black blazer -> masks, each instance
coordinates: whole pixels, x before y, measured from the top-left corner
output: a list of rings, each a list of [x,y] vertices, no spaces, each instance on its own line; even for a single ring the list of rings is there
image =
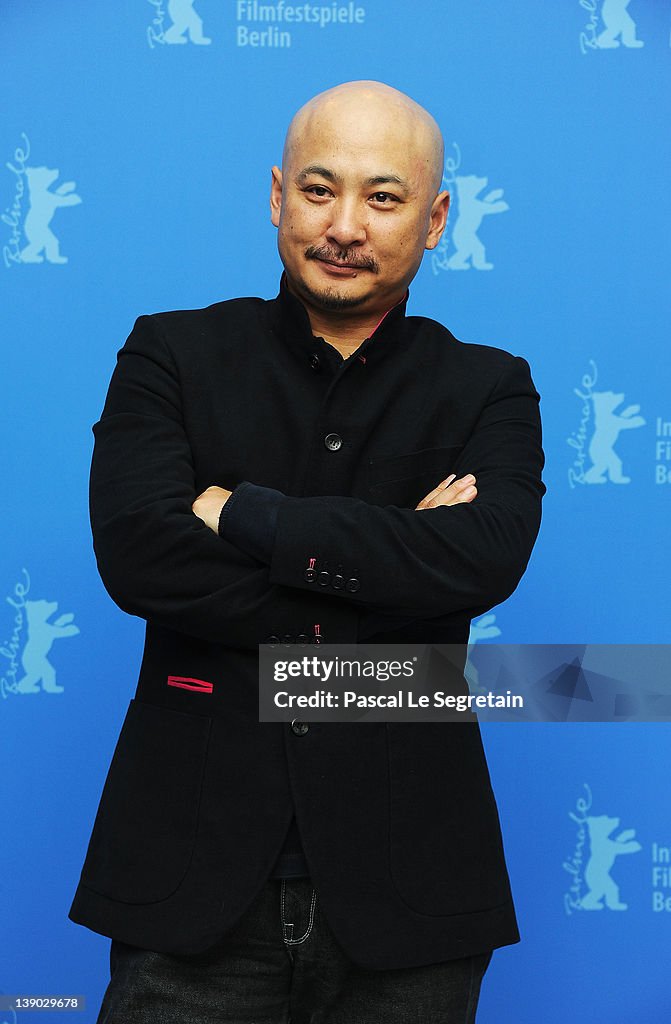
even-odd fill
[[[477,725],[439,723],[312,723],[302,736],[287,724],[258,722],[258,644],[280,635],[287,643],[304,634],[324,641],[467,642],[470,619],[509,597],[524,572],[540,524],[542,451],[538,398],[525,360],[493,347],[461,343],[432,319],[407,316],[401,303],[348,360],[312,333],[304,307],[283,288],[275,301],[248,298],[140,317],[121,351],[95,436],[90,495],[94,545],[102,581],[119,607],[148,621],[140,677],[116,746],[69,917],[99,933],[160,952],[189,953],[206,949],[235,924],[268,878],[295,810],[306,856],[327,920],[350,957],[362,966],[391,969],[478,953],[519,940],[496,808]],[[194,497],[213,482],[231,489],[244,479],[284,492],[270,564],[254,559],[206,527],[190,510]],[[449,472],[476,474],[479,495],[472,503],[415,512],[416,503]],[[359,581],[356,589],[320,586],[305,569]]]

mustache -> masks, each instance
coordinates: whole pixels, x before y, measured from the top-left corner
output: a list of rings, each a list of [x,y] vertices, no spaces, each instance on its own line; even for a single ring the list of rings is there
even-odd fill
[[[352,249],[334,249],[327,246],[310,246],[304,251],[307,259],[319,259],[331,262],[335,264],[345,264],[351,267],[370,270],[375,273],[379,273],[379,263],[371,256],[362,256]]]

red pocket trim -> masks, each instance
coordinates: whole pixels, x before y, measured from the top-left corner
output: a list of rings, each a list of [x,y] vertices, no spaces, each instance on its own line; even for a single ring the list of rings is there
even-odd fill
[[[213,683],[203,680],[195,678],[169,675],[167,678],[167,685],[208,693],[213,693]]]

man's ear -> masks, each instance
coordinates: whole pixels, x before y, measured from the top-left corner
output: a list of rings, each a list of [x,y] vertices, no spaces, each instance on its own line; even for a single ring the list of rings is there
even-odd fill
[[[438,194],[431,207],[429,232],[426,239],[425,248],[428,250],[434,249],[437,245],[442,235],[446,225],[450,202],[450,194],[446,190]]]
[[[280,215],[282,202],[282,172],[277,166],[273,166],[271,170],[271,189],[270,198],[271,220],[275,227],[279,226]]]

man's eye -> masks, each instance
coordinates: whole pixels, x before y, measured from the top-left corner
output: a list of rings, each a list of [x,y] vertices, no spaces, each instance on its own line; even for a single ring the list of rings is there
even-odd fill
[[[325,197],[329,195],[329,189],[324,186],[318,185],[312,185],[314,186],[309,186],[306,190],[307,193],[317,196],[319,198]]]
[[[377,192],[371,197],[374,201],[383,205],[391,205],[397,201],[395,197],[388,193],[384,192]]]

